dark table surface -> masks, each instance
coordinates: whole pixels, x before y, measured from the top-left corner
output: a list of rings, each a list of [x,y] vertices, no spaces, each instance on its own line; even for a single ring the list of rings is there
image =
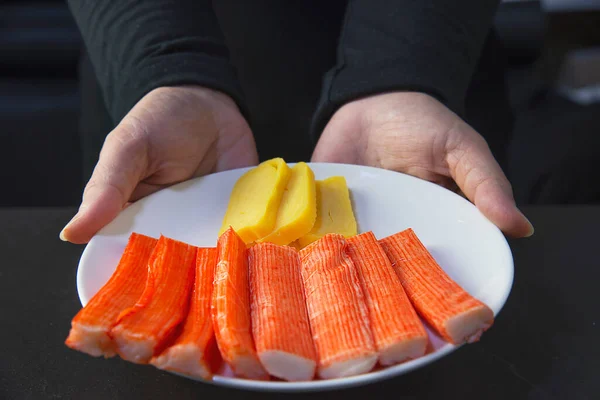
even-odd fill
[[[531,239],[511,241],[515,262],[515,281],[511,295],[493,327],[478,343],[467,346],[429,366],[392,380],[342,391],[293,395],[288,397],[333,398],[346,398],[351,393],[375,398],[412,399],[600,399],[600,265],[596,252],[600,246],[600,207],[582,207],[525,208],[537,230]],[[59,242],[58,232],[73,213],[73,209],[0,209],[0,361],[0,399],[172,399],[232,397],[264,399],[284,396],[226,389],[196,382],[162,372],[152,367],[133,365],[117,359],[96,359],[68,349],[63,343],[70,327],[70,321],[80,307],[75,286],[76,267],[83,247]]]

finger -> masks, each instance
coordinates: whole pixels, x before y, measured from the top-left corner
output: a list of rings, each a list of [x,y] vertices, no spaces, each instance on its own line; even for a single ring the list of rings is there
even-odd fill
[[[160,190],[167,187],[172,186],[167,184],[162,185],[145,183],[146,182],[139,182],[131,194],[129,201],[131,202],[135,202]],[[176,184],[176,182],[172,184]]]
[[[81,205],[78,212],[60,233],[60,239],[74,243],[86,243],[102,228],[117,216],[129,200],[133,191],[141,179],[147,164],[147,155],[146,142],[142,135],[136,135],[128,128],[117,128],[107,136],[98,161],[91,178],[85,188]]]
[[[359,137],[351,132],[346,133],[346,137],[341,141],[336,132],[336,121],[332,120],[324,131],[316,145],[311,157],[311,162],[360,164],[362,165],[367,164],[361,155],[359,149],[363,149],[363,145],[360,141]]]
[[[218,156],[214,165],[214,171],[217,172],[246,167],[253,166],[258,164],[259,159],[254,138],[250,131],[247,127],[247,134],[242,134],[244,130],[241,130],[239,135],[230,139],[226,142],[219,142],[217,145],[217,152]]]
[[[446,175],[436,172],[432,171],[432,167],[411,166],[404,168],[390,168],[393,170],[407,174],[436,184],[456,193],[459,189],[455,181],[451,178]]]
[[[508,235],[514,237],[527,237],[532,235],[534,231],[533,226],[517,207],[514,200],[511,186],[503,172],[493,156],[489,148],[481,136],[469,129],[462,134],[460,143],[449,150],[447,160],[451,175],[467,198],[473,202],[486,217]]]

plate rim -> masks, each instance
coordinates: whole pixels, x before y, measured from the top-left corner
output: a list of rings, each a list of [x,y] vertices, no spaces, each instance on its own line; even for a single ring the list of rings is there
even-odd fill
[[[328,391],[370,384],[395,377],[404,375],[433,363],[441,358],[449,355],[464,346],[446,343],[443,347],[432,353],[427,354],[419,358],[359,375],[333,379],[296,382],[251,380],[237,377],[227,377],[220,375],[215,375],[212,380],[205,380],[170,371],[165,372],[195,381],[217,386],[261,392],[305,392]],[[433,188],[444,191],[450,196],[454,196],[479,211],[474,204],[462,196],[434,183],[405,173],[377,167],[341,163],[305,162],[309,167],[335,165],[343,168],[348,167],[352,169],[371,170],[379,174],[399,174],[408,179]],[[503,251],[507,256],[506,265],[508,267],[507,286],[494,312],[494,320],[504,307],[512,291],[514,283],[514,258],[510,246],[506,237],[496,225],[490,224],[501,239]],[[85,265],[95,238],[102,235],[110,226],[126,210],[122,210],[117,217],[98,232],[86,245],[79,259],[76,276],[76,288],[82,308],[87,302],[82,293]],[[190,179],[162,189],[135,202],[142,204],[156,194],[166,190],[173,190],[184,185],[191,185],[204,179],[224,174],[242,174],[254,167],[251,166],[222,171]],[[289,162],[289,167],[297,164]],[[480,213],[482,217],[487,219],[484,215]]]

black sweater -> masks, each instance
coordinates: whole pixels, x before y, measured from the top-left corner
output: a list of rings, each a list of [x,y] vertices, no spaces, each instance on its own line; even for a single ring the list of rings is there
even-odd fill
[[[338,44],[337,64],[324,77],[321,97],[313,119],[313,133],[317,136],[337,108],[349,101],[366,95],[394,90],[420,91],[433,95],[461,115],[463,111],[465,95],[491,24],[499,0],[349,0]],[[247,117],[247,110],[243,94],[210,0],[68,0],[83,37],[112,119],[117,123],[148,91],[161,86],[184,84],[196,84],[219,90],[231,96]]]

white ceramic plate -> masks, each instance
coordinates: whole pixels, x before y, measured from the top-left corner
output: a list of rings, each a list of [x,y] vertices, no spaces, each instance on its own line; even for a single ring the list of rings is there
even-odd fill
[[[502,233],[491,223],[468,201],[452,192],[431,183],[406,175],[376,168],[338,164],[310,164],[318,180],[337,175],[345,176],[351,192],[353,205],[360,232],[371,231],[380,238],[411,227],[447,273],[470,293],[488,305],[497,316],[508,296],[513,282],[513,263],[510,249]],[[104,285],[114,271],[130,234],[136,232],[156,237],[160,234],[199,246],[214,246],[232,187],[236,181],[247,169],[240,169],[215,174],[185,182],[154,194],[130,206],[92,239],[83,252],[78,269],[77,284],[80,299],[83,306]],[[421,358],[358,376],[339,379],[294,383],[275,381],[265,382],[235,378],[226,367],[211,383],[226,386],[254,390],[287,391],[307,391],[336,389],[370,383],[394,377],[424,366],[452,352],[458,348],[443,341],[430,332],[433,346],[427,355]]]

